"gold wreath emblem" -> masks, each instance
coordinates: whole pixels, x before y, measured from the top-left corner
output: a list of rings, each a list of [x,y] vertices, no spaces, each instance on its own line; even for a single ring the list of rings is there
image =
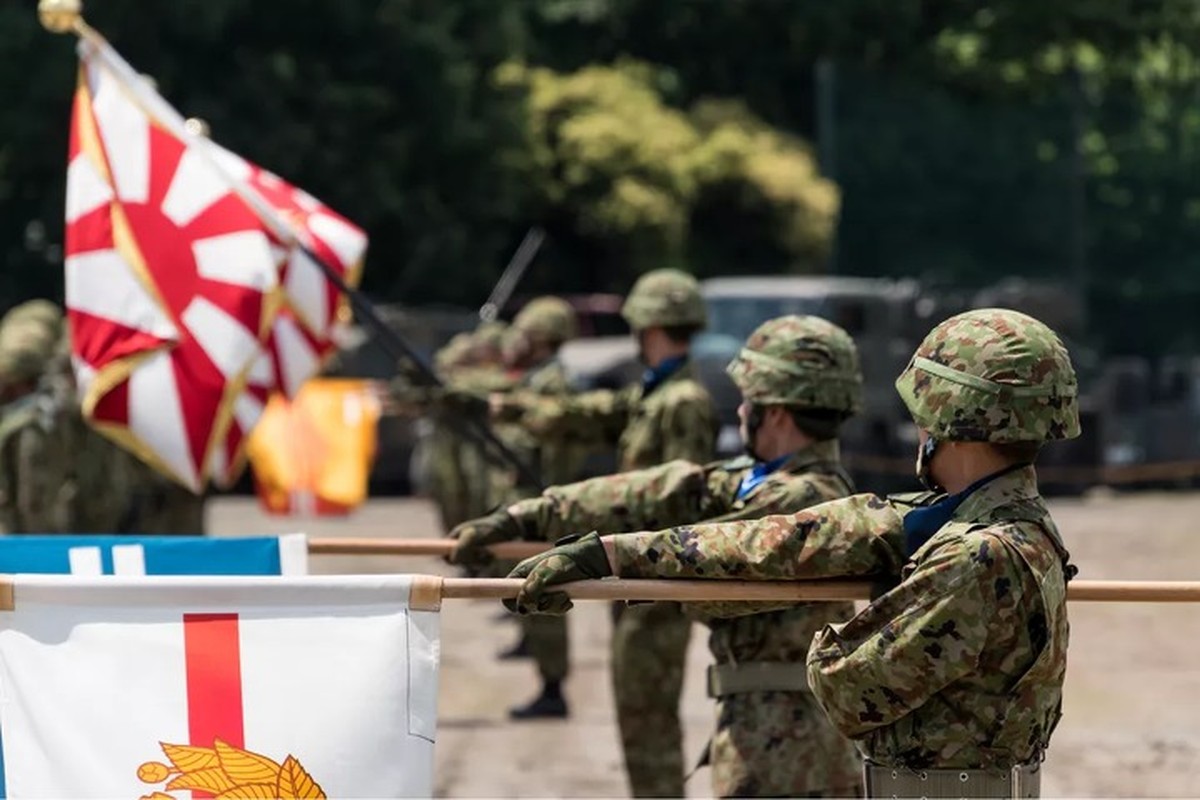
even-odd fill
[[[159,742],[169,764],[153,761],[142,763],[137,770],[137,776],[143,783],[156,784],[166,781],[165,792],[177,790],[196,790],[211,794],[218,800],[269,800],[276,798],[303,800],[324,800],[326,794],[293,756],[289,755],[280,764],[262,755],[234,747],[217,738],[212,748]],[[175,800],[174,796],[156,791],[139,800]]]

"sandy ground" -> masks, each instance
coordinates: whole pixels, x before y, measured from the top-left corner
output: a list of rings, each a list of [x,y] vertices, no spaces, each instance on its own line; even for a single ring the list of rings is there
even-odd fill
[[[515,627],[497,618],[498,603],[449,602],[444,609],[436,792],[445,797],[618,797],[626,794],[612,710],[607,662],[609,626],[606,610],[599,603],[583,603],[571,616],[573,672],[567,687],[573,716],[565,722],[509,723],[506,710],[534,695],[537,683],[529,662],[496,662],[494,654],[514,641]],[[1187,605],[1091,604],[1071,606],[1072,633],[1064,715],[1045,765],[1044,796],[1196,797],[1200,760],[1200,609]],[[1200,579],[1200,494],[1097,495],[1051,503],[1082,578]],[[252,499],[219,499],[210,505],[210,531],[225,535],[302,531],[314,536],[436,536],[437,521],[430,505],[420,500],[376,500],[347,520],[270,519],[260,514]],[[683,708],[688,759],[700,752],[713,719],[702,681],[707,658],[704,631],[694,629]],[[437,560],[327,556],[313,558],[313,572],[445,571]],[[709,773],[700,770],[688,784],[689,796],[709,796]]]

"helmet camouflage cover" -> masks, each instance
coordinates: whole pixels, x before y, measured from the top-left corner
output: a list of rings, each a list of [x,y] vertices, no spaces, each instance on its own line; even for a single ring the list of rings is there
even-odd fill
[[[513,329],[532,337],[560,344],[576,337],[578,327],[576,314],[570,304],[560,298],[552,296],[537,297],[524,306],[513,321]]]
[[[759,326],[751,335],[727,371],[747,401],[760,405],[783,405],[806,409],[838,411],[850,416],[862,408],[862,378],[856,345],[849,334],[839,326],[818,317],[790,315],[773,319]]]
[[[706,308],[697,280],[690,274],[674,269],[660,269],[644,274],[634,285],[621,309],[622,316],[635,331],[651,327],[693,326],[697,328],[705,327],[707,320]]]
[[[936,438],[948,441],[974,441],[998,443],[1035,442],[1074,438],[1080,434],[1077,379],[1066,348],[1050,327],[1031,317],[1008,309],[980,309],[957,315],[936,326],[918,348],[906,370],[899,377],[895,386],[917,424]]]
[[[59,337],[40,320],[22,319],[13,320],[6,318],[0,329],[0,384],[11,384],[35,379],[41,376],[58,350]]]
[[[15,306],[5,314],[2,324],[35,322],[42,325],[53,333],[56,339],[62,332],[64,321],[64,316],[60,307],[51,301],[43,299],[34,299]]]

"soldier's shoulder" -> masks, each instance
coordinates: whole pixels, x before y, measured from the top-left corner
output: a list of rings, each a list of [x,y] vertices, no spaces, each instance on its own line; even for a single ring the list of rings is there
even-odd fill
[[[692,406],[710,408],[712,403],[711,396],[706,388],[696,380],[691,378],[665,383],[659,391],[654,393],[651,397],[657,396],[663,406]]]
[[[915,492],[891,494],[887,496],[887,500],[903,512],[909,510],[930,505],[938,500],[943,495],[939,493],[930,491]]]
[[[796,510],[810,505],[842,498],[846,496],[845,483],[841,476],[831,472],[810,470],[799,472],[791,472],[779,471],[768,477],[768,483],[774,487],[775,491],[786,496],[788,503],[796,506]]]
[[[743,455],[727,460],[714,462],[709,466],[713,469],[728,472],[733,472],[740,471],[752,468],[756,462],[753,458],[748,455]]]

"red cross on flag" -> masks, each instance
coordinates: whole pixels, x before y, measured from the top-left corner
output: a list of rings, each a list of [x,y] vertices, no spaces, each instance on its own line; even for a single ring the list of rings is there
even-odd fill
[[[180,116],[105,43],[81,43],[81,68],[72,117],[66,212],[66,295],[74,365],[85,416],[98,429],[195,492],[208,482],[231,483],[241,466],[243,443],[274,389],[294,393],[332,351],[332,331],[341,314],[341,298],[306,253],[314,253],[352,284],[356,282],[367,240],[362,231],[300,190],[186,129]]]

